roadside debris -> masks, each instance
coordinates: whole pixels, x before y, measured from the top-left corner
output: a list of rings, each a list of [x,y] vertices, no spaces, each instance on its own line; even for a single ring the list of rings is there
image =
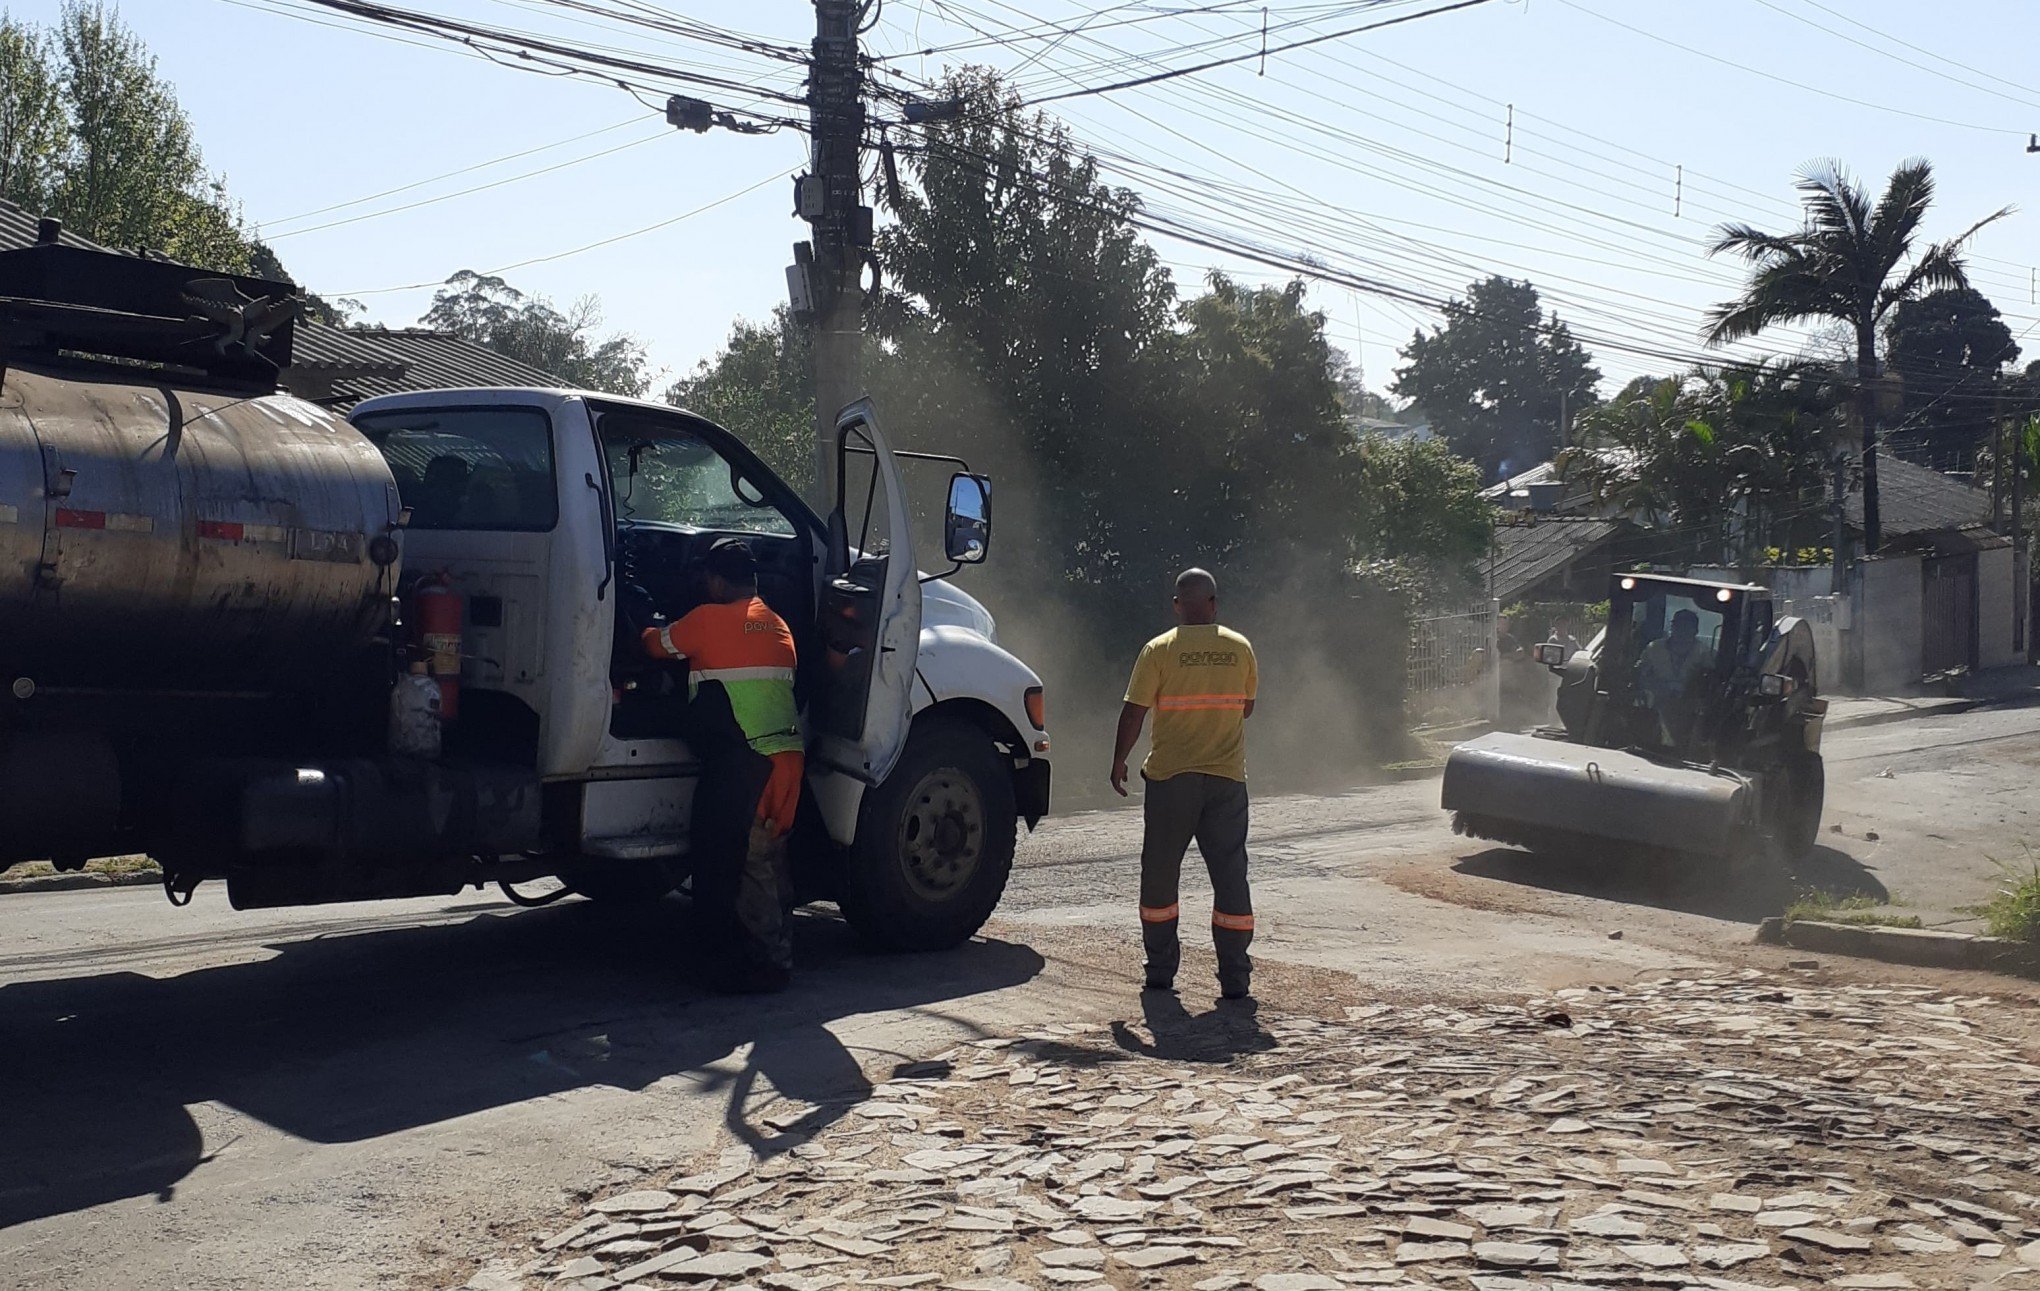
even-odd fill
[[[710,1286],[819,1291],[850,1284],[988,1291],[1047,1286],[1289,1291],[1366,1286],[1524,1291],[1535,1287],[1965,1286],[2023,1272],[2040,1256],[2040,1064],[1990,1033],[1992,999],[1907,987],[1777,985],[1747,970],[1563,992],[1521,1007],[1367,1006],[1340,1020],[1225,1012],[1115,1031],[1065,1024],[963,1046],[888,1083],[813,1140],[755,1166],[727,1153],[719,1170],[593,1202],[577,1221],[535,1238],[518,1273],[533,1287]]]

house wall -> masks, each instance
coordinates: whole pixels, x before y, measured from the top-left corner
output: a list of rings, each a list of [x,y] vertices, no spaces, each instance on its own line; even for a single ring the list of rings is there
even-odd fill
[[[1977,552],[1978,662],[1981,668],[2001,667],[2022,661],[2022,655],[2015,645],[2015,595],[2016,575],[2013,549],[2008,547]]]
[[[1923,674],[1922,561],[1917,554],[1868,557],[1857,564],[1853,580],[1852,626],[1843,647],[1850,664],[1848,680],[1860,693],[1879,694],[1903,693],[1918,685]]]
[[[1688,569],[1688,577],[1729,582],[1754,582],[1771,588],[1778,617],[1797,616],[1806,622],[1813,636],[1816,671],[1820,688],[1826,692],[1842,689],[1850,668],[1844,640],[1850,606],[1832,594],[1833,569],[1829,566],[1795,566],[1770,568],[1749,572],[1718,566],[1696,566]]]

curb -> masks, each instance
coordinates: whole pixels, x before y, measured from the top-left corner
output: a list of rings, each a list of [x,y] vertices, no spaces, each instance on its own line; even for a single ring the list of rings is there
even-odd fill
[[[0,895],[62,892],[126,886],[160,885],[163,880],[161,870],[141,870],[114,874],[80,872],[22,879],[0,880]]]
[[[1931,717],[1960,715],[1983,709],[2000,709],[2013,710],[2040,705],[2040,692],[2016,691],[2006,695],[1965,697],[1918,697],[1932,701],[1922,706],[1867,714],[1851,718],[1828,721],[1823,729],[1836,730],[1862,726],[1872,726]]]
[[[1773,917],[1763,920],[1756,933],[1757,942],[1833,954],[1839,954],[1919,967],[1988,971],[2040,977],[2040,946],[2003,938],[1932,930],[1881,927]]]

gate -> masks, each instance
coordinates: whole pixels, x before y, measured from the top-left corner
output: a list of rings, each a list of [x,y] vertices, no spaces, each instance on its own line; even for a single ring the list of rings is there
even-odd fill
[[[1479,718],[1495,721],[1499,718],[1499,673],[1496,663],[1496,606],[1492,601],[1454,613],[1432,615],[1411,620],[1405,673],[1406,711],[1414,725],[1434,725]]]
[[[1922,564],[1922,673],[1933,674],[1960,667],[1976,666],[1976,623],[1977,619],[1976,556],[1968,554],[1926,559]]]

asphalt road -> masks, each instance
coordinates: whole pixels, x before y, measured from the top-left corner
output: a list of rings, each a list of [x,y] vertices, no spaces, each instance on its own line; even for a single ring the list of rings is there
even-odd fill
[[[1028,842],[1002,915],[983,940],[948,954],[902,959],[866,955],[826,912],[800,920],[798,988],[768,1001],[730,1001],[703,994],[678,967],[679,905],[621,913],[578,901],[526,912],[493,897],[235,914],[214,890],[179,912],[150,889],[0,897],[0,1286],[138,1288],[416,1285],[465,1266],[497,1245],[496,1231],[541,1223],[576,1194],[731,1143],[757,1153],[785,1150],[863,1095],[873,1077],[955,1041],[1043,1020],[1138,1017],[1133,928],[1138,814],[1102,811],[1051,820]],[[1263,1000],[1338,989],[1380,998],[1503,996],[1748,953],[1748,925],[1810,886],[1907,902],[1931,923],[1954,923],[2039,836],[2029,790],[2040,759],[2040,710],[1988,710],[1833,732],[1828,741],[1831,834],[1801,872],[1730,885],[1717,873],[1564,865],[1453,838],[1435,807],[1436,782],[1391,784],[1329,797],[1268,797],[1257,804],[1254,842]],[[1186,1004],[1209,958],[1186,963]]]

